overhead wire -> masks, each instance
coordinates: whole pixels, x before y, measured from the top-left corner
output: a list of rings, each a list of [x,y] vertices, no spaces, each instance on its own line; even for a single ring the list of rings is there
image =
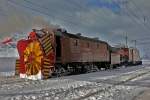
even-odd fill
[[[51,17],[57,17],[46,12],[44,12],[37,9],[34,9],[34,8],[28,6],[25,6],[23,5],[23,7],[25,7],[37,12]],[[66,20],[61,18],[60,19],[62,19],[63,21],[68,22],[74,25],[75,23],[69,21],[69,20]],[[39,6],[37,3],[36,4],[34,4],[35,7],[35,5],[38,6],[39,8],[42,8],[48,10],[48,8]],[[28,3],[31,3],[33,5],[33,2],[30,1],[29,0],[24,0],[24,1],[27,1]],[[80,6],[80,4],[74,3],[74,4],[77,4],[79,6],[83,8],[83,6]],[[14,1],[11,1],[9,0],[11,2],[15,3]],[[72,17],[72,16],[69,16],[69,17]],[[16,3],[17,3],[17,2]],[[84,9],[85,9],[85,8]],[[134,20],[135,20],[135,19]]]
[[[27,3],[32,5],[41,9],[47,10],[48,12],[49,8],[48,7],[40,5],[39,3],[33,3],[32,1],[28,0],[22,0],[25,1]],[[53,10],[55,13],[56,11],[56,10],[52,8],[50,9]],[[59,13],[64,15],[64,12],[59,12]],[[72,17],[74,17],[70,15],[66,15],[71,18]]]
[[[140,23],[144,28],[145,29],[146,29],[148,33],[150,30],[148,26],[142,22],[141,21],[140,19]],[[138,41],[142,41],[145,40],[143,41],[148,40],[150,39],[150,37],[145,37],[147,38],[134,39]],[[138,42],[138,45],[146,45],[150,44],[149,42],[144,42],[142,43]],[[137,7],[136,5],[136,9],[139,9]],[[131,2],[131,1],[130,0],[130,2]],[[132,2],[133,4],[133,1]],[[131,11],[131,10],[130,9],[130,11]],[[143,16],[144,16],[144,15],[143,14]]]
[[[134,18],[139,18],[135,13],[134,15],[131,11],[130,13],[127,8],[128,8],[130,7],[127,7],[127,2],[124,4],[127,11],[126,13],[129,18],[131,18],[132,21],[140,25],[141,27],[141,24],[144,28],[145,29],[149,31],[149,28],[148,27],[144,27],[144,25],[143,25],[137,21],[138,20]],[[137,41],[136,42],[138,41],[139,44],[139,39],[135,39],[133,40],[132,38],[131,42],[133,43],[133,41]],[[116,2],[118,0],[113,1]],[[142,45],[141,43],[140,45]],[[131,9],[129,9],[129,10],[130,10]],[[148,39],[148,38],[147,37],[147,39]],[[143,42],[143,44],[144,44],[144,43]]]
[[[9,2],[16,5],[16,6],[20,6],[31,10],[37,13],[39,13],[43,15],[45,15],[52,18],[58,18],[58,20],[61,19],[61,21],[65,22],[69,22],[67,24],[73,25],[75,26],[73,27],[77,27],[75,25],[78,25],[78,24],[69,20],[65,19],[64,19],[61,17],[55,16],[44,11],[42,11],[38,9],[32,8],[34,7],[24,5],[19,3],[12,0],[8,0]]]
[[[142,9],[138,7],[133,0],[129,1],[134,5],[136,9],[139,9],[137,10],[141,12],[140,13],[142,16],[144,20],[144,23],[146,21],[145,17],[146,17],[142,10],[140,10]]]
[[[147,27],[145,28],[150,29],[150,26],[145,23],[146,21],[146,16],[145,15],[139,7],[135,4],[133,0],[129,1],[132,3],[137,10],[138,12],[139,10],[139,14],[143,17],[141,21],[141,19],[138,19],[140,22],[141,23],[145,26],[143,27]],[[132,13],[133,13],[133,12],[132,11]],[[142,20],[143,20],[143,21],[142,22]]]

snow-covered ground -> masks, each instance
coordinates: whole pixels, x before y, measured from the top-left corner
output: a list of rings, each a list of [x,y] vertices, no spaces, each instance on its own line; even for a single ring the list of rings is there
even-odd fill
[[[92,73],[78,75],[66,76],[58,78],[53,78],[46,80],[40,80],[34,81],[25,79],[21,79],[17,77],[10,77],[1,76],[0,79],[0,100],[132,100],[138,96],[141,93],[147,89],[149,89],[150,79],[149,80],[150,74],[150,67],[146,65],[141,65],[143,66],[136,66],[130,67],[124,68],[126,67],[122,67],[118,69],[103,71]],[[144,83],[141,82],[145,82],[145,86]]]
[[[150,60],[148,59],[143,59],[142,62],[144,65],[150,65]]]
[[[0,74],[2,71],[3,75],[5,71],[8,76],[9,72],[11,72],[15,71],[15,66],[16,58],[14,57],[0,57]]]

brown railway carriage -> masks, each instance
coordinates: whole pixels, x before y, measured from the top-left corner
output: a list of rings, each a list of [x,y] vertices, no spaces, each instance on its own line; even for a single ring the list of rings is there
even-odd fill
[[[82,36],[78,34],[72,34],[65,32],[66,33],[62,33],[62,36],[58,36],[56,35],[56,66],[61,64],[62,65],[67,67],[64,68],[69,68],[66,66],[68,66],[74,68],[79,68],[80,65],[80,71],[84,70],[83,69],[82,67],[84,67],[86,70],[86,65],[91,66],[105,67],[109,67],[110,61],[110,57],[109,46],[106,42],[98,40],[93,38],[89,38]],[[61,51],[61,53],[58,57],[58,55]],[[58,48],[57,46],[61,47],[62,48]],[[60,40],[57,40],[58,39]],[[57,50],[58,49],[60,50]]]
[[[129,49],[126,47],[121,47],[123,48],[119,48],[117,52],[118,52],[119,55],[120,53],[120,64],[123,65],[128,63],[129,55]]]

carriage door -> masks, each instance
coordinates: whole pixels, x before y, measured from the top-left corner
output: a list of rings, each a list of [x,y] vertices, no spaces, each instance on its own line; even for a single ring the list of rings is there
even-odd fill
[[[61,60],[61,36],[56,36],[56,62],[60,62]]]

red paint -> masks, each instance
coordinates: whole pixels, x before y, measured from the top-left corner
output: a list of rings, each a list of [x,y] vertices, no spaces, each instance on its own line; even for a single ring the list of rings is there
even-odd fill
[[[11,37],[9,37],[5,38],[2,42],[2,44],[6,44],[12,42],[13,41]]]
[[[38,37],[36,37],[36,32],[30,32],[29,34],[29,38],[33,40],[34,40]]]
[[[24,51],[29,43],[33,41],[29,40],[25,40],[21,39],[23,40],[19,40],[17,44],[17,47],[20,58],[20,64],[19,73],[25,74],[26,70],[25,72],[25,66],[24,57],[23,53],[24,55]]]

